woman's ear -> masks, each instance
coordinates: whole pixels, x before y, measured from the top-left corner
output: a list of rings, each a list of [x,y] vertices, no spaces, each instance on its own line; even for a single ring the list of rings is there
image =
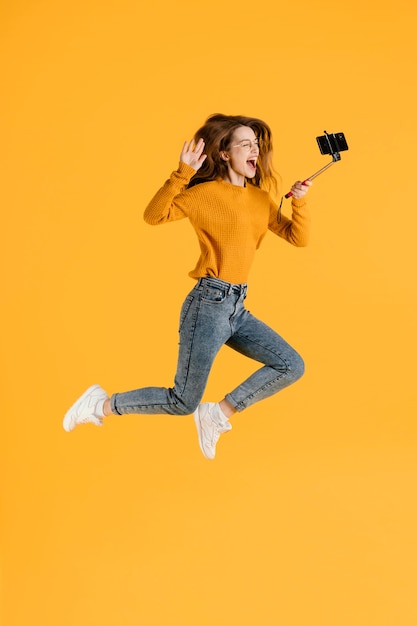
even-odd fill
[[[221,151],[223,152],[220,152],[220,156],[222,160],[227,161],[228,161],[230,157],[229,156],[225,151]]]

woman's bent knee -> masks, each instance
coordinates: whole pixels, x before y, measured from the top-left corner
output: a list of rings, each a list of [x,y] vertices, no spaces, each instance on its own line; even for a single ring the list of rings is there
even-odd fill
[[[175,415],[182,416],[186,416],[192,414],[197,408],[198,404],[196,405],[192,405],[176,404],[174,409],[173,412]]]
[[[181,395],[177,393],[173,390],[174,397],[171,405],[172,413],[179,416],[184,416],[192,414],[197,408],[200,400],[195,397],[188,397]]]
[[[297,380],[303,376],[305,371],[305,364],[303,359],[298,353],[294,353],[294,355],[291,361],[290,369],[290,373],[293,377],[294,381]]]

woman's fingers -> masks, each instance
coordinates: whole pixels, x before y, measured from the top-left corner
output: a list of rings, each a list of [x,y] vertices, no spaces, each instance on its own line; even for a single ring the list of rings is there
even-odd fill
[[[185,156],[189,153],[191,145],[192,142],[186,141],[185,140],[181,154],[181,157]]]
[[[298,181],[294,183],[291,189],[292,194],[296,198],[300,198],[304,196],[307,192],[309,188],[312,184],[312,181],[308,180],[302,181]]]
[[[198,156],[202,156],[201,155],[204,149],[205,144],[203,139],[201,138],[200,138],[195,147],[195,151]]]

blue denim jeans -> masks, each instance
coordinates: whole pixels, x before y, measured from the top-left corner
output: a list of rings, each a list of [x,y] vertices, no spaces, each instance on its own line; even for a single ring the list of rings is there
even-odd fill
[[[235,285],[214,278],[200,278],[183,303],[180,315],[179,330],[180,338],[178,362],[173,388],[147,387],[123,393],[114,394],[111,398],[111,407],[114,414],[162,414],[185,415],[194,412],[201,400],[214,359],[222,346],[226,345],[263,365],[236,388],[224,396],[238,412],[278,392],[301,377],[304,371],[304,362],[294,349],[274,331],[251,314],[244,306],[247,290],[247,284]]]

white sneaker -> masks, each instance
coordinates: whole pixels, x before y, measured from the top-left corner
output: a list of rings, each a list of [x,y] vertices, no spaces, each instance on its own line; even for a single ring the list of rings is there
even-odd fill
[[[232,429],[231,425],[225,417],[217,403],[204,403],[199,405],[194,414],[194,418],[197,429],[200,447],[204,456],[209,459],[214,459],[217,442],[221,434]]]
[[[107,393],[98,385],[93,385],[87,389],[84,393],[67,412],[63,421],[63,428],[68,432],[72,431],[78,424],[92,423],[98,426],[102,426],[104,414],[102,409],[104,402],[108,397]]]

